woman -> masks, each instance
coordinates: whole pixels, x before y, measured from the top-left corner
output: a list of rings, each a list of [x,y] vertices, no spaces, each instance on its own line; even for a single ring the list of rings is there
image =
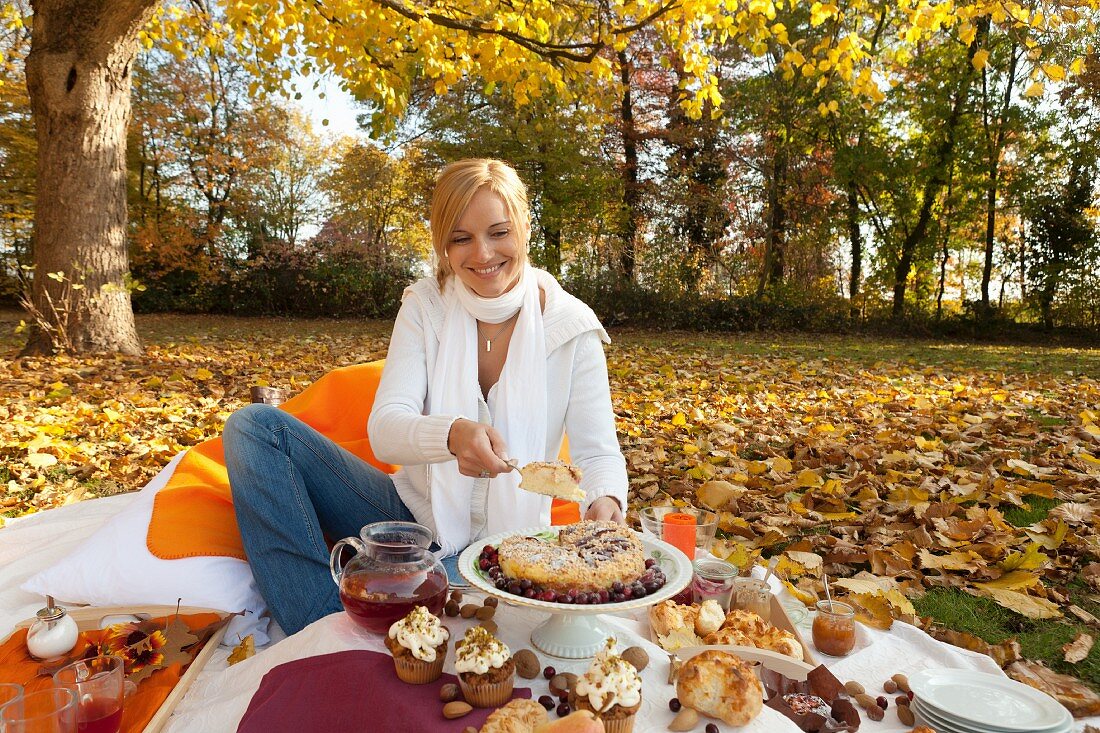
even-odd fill
[[[616,439],[602,342],[609,339],[590,308],[563,290],[553,277],[527,264],[530,216],[525,189],[514,169],[499,161],[473,158],[448,165],[437,178],[430,217],[436,272],[406,289],[368,426],[371,448],[380,460],[404,466],[391,477],[363,462],[285,412],[265,405],[250,405],[231,416],[225,427],[226,458],[240,530],[259,586],[280,626],[289,634],[342,607],[329,574],[325,537],[355,536],[363,524],[386,520],[416,521],[432,529],[449,574],[455,579],[455,554],[484,536],[549,522],[551,499],[518,489],[519,476],[505,461],[524,463],[555,458],[566,433],[573,462],[583,470],[581,485],[587,496],[584,517],[622,522],[627,486],[625,463]]]

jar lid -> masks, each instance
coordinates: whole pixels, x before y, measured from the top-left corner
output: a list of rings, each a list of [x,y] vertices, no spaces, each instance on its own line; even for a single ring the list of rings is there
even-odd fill
[[[693,562],[694,572],[698,575],[710,579],[726,579],[734,577],[738,575],[738,568],[734,565],[726,561],[716,558],[704,558]]]
[[[66,615],[66,609],[51,605],[37,611],[36,616],[40,621],[54,621],[58,620]]]

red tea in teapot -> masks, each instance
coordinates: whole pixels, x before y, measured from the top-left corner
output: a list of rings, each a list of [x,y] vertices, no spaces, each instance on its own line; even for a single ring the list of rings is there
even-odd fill
[[[448,589],[448,580],[445,573],[434,569],[427,572],[420,571],[411,574],[363,575],[345,574],[340,587],[340,598],[347,613],[359,624],[368,630],[377,633],[386,633],[392,623],[404,617],[415,605],[423,605],[430,612],[438,616],[442,612]]]

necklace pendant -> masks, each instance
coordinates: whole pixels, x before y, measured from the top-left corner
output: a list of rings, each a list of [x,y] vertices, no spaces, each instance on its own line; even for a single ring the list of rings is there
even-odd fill
[[[491,352],[491,341],[490,339],[486,339],[486,351],[487,353]]]

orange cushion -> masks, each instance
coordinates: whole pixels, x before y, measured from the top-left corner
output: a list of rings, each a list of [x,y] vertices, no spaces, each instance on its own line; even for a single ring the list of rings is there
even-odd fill
[[[167,484],[156,496],[146,542],[152,554],[163,559],[174,559],[196,556],[226,556],[246,559],[233,508],[221,437],[205,442],[189,450],[177,466]],[[370,449],[366,426],[382,372],[383,360],[333,370],[284,403],[280,407],[330,438],[349,451],[387,473],[393,473],[397,467],[378,460]]]

